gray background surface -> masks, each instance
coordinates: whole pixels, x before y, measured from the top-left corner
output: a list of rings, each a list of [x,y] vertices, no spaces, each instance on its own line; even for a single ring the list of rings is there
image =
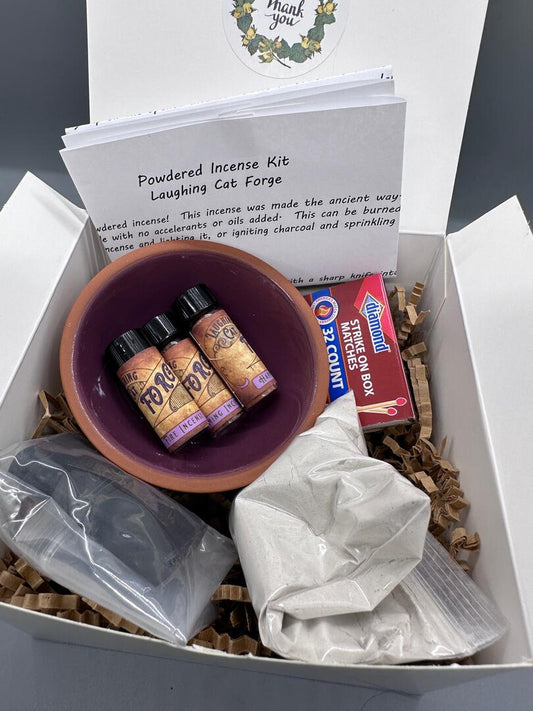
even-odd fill
[[[138,656],[37,641],[1,623],[2,653],[0,657],[0,711],[95,709],[228,709],[253,707],[257,711],[276,708],[310,711],[328,709],[396,711],[433,711],[449,709],[525,711],[533,708],[533,676],[512,671],[477,682],[416,697],[257,674],[232,673]],[[83,0],[19,0],[9,3],[5,0],[0,3],[0,206],[5,201],[27,169],[76,202],[80,201],[58,155],[63,127],[88,122],[85,4]],[[513,194],[518,194],[527,216],[533,216],[533,133],[530,128],[533,105],[531,81],[533,66],[533,6],[530,0],[491,0],[483,39],[449,221],[449,232],[475,219]]]

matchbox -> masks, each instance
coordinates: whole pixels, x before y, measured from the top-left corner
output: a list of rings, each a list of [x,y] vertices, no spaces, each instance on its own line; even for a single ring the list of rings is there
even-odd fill
[[[333,401],[350,390],[354,392],[357,409],[362,426],[367,431],[378,428],[407,422],[415,416],[411,395],[401,357],[383,278],[379,273],[356,280],[314,291],[305,297],[314,313],[324,336],[328,357],[330,378],[329,387],[329,398]]]

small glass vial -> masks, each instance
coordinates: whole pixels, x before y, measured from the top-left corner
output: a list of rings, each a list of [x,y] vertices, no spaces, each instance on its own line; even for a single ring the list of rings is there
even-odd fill
[[[277,389],[277,383],[264,364],[225,311],[219,307],[217,300],[205,285],[201,284],[190,288],[174,301],[173,306],[178,318],[187,325],[193,338],[246,410],[250,409],[262,399]]]
[[[242,415],[243,409],[215,371],[211,364],[184,330],[179,328],[167,314],[159,314],[144,325],[143,332],[149,342],[159,349],[165,360],[207,419],[210,433],[218,435]]]
[[[118,368],[117,376],[165,446],[171,453],[208,427],[207,420],[183,386],[179,382],[175,374],[157,349],[149,344],[139,330],[131,329],[118,337],[107,347],[107,353],[113,364]]]

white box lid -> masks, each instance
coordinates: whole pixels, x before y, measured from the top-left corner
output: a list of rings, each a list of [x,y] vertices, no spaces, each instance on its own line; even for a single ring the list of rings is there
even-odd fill
[[[462,313],[486,440],[490,445],[490,467],[494,473],[508,541],[488,541],[488,547],[494,551],[493,560],[482,559],[484,565],[497,565],[497,549],[504,549],[508,545],[512,559],[526,637],[533,646],[533,568],[531,554],[531,516],[530,503],[533,499],[533,478],[531,474],[531,409],[533,401],[533,301],[531,297],[531,272],[533,265],[533,236],[516,197],[510,199],[465,228],[447,238],[449,253]],[[469,481],[467,489],[474,500],[487,498],[489,470],[473,482]],[[499,584],[513,588],[511,581],[504,578]],[[465,430],[469,428],[468,411],[460,416],[466,417]],[[493,510],[492,501],[484,503],[487,510]],[[489,529],[485,538],[493,535]],[[485,522],[486,528],[490,529],[490,522]],[[502,576],[502,571],[492,571]]]
[[[408,101],[401,225],[401,231],[444,234],[449,210],[469,100],[488,0],[380,0],[366,3],[351,3],[346,26],[336,50],[318,66],[296,79],[301,81],[390,64],[394,67],[397,93]],[[192,103],[294,83],[295,79],[279,79],[263,76],[249,68],[239,59],[227,40],[223,24],[223,13],[234,9],[231,0],[210,4],[209,9],[183,11],[183,5],[173,0],[156,0],[151,3],[132,3],[128,0],[87,0],[91,122]],[[338,5],[349,0],[338,0]]]

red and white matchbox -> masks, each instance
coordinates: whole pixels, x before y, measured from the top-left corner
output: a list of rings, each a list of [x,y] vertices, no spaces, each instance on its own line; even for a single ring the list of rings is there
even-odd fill
[[[373,274],[361,279],[321,289],[306,296],[322,330],[327,349],[330,375],[329,392],[330,400],[334,400],[349,391],[353,390],[362,427],[366,430],[376,429],[413,420],[415,414],[412,399],[398,345],[383,279],[380,274]]]

